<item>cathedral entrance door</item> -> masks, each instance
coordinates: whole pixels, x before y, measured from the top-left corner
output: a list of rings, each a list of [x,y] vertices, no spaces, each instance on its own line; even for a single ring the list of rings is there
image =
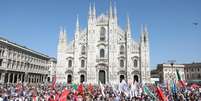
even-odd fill
[[[103,84],[105,84],[105,80],[106,82],[105,77],[105,71],[104,70],[100,70],[99,73],[99,81]]]
[[[138,76],[136,75],[134,75],[134,81],[137,81],[138,83]]]
[[[80,83],[82,83],[86,80],[85,79],[84,75],[81,75],[80,78]]]
[[[120,82],[124,79],[124,75],[120,75]]]
[[[72,81],[72,77],[73,76],[69,75],[67,77],[67,83],[71,83]]]

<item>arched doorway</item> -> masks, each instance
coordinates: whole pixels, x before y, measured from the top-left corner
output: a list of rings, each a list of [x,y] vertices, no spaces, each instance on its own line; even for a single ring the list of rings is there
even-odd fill
[[[85,80],[85,76],[84,75],[80,75],[80,83],[83,83]]]
[[[138,83],[138,76],[136,75],[134,75],[134,81],[137,81]]]
[[[120,75],[120,82],[124,79],[124,75]]]
[[[105,71],[104,70],[100,70],[99,73],[99,81],[103,84],[105,84],[106,80],[105,79]]]
[[[72,81],[72,77],[73,76],[69,75],[67,77],[67,83],[71,83]]]

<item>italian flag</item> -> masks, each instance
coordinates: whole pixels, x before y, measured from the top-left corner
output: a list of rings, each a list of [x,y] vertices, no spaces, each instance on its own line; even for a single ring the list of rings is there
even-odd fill
[[[178,80],[178,81],[182,87],[185,87],[185,83],[181,80],[181,77],[179,73],[179,70],[177,68],[176,72]]]

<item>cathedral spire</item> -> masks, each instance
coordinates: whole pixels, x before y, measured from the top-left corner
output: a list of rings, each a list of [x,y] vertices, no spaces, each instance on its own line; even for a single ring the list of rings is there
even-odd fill
[[[141,42],[146,43],[148,42],[148,34],[147,25],[146,24],[142,24],[141,27]]]
[[[59,44],[63,38],[63,29],[61,25],[59,35]]]
[[[150,34],[148,32],[147,25],[148,24],[144,24],[144,29],[145,39],[144,39],[147,43],[149,40],[148,34]]]
[[[144,24],[144,31],[147,35],[148,33],[147,24]]]
[[[93,10],[93,18],[96,18],[96,12],[95,3],[94,1]]]
[[[67,43],[66,33],[66,29],[64,27],[63,30],[63,36],[65,44]]]
[[[127,22],[126,31],[128,35],[128,37],[132,38],[131,37],[131,28],[130,19],[128,15],[127,16]]]
[[[117,13],[116,2],[114,2],[114,19],[118,20],[117,19]]]
[[[112,18],[113,18],[113,12],[112,5],[112,1],[110,0],[110,4],[109,13],[109,17]]]
[[[79,15],[77,13],[77,17],[76,26],[76,32],[79,32],[80,30],[79,19]]]
[[[89,5],[89,17],[93,16],[92,15],[92,12],[91,3]]]

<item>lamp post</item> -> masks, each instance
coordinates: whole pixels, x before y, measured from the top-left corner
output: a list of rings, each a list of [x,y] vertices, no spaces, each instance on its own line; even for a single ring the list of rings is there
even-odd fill
[[[173,68],[174,70],[174,66],[173,66],[176,61],[177,60],[168,60],[168,61],[170,64],[172,69],[171,74],[171,78],[174,82],[174,76],[175,78],[174,74],[175,75]]]
[[[170,63],[172,70],[172,71],[171,75],[172,73],[171,78],[172,76],[171,80],[173,80],[173,83],[175,78],[174,79],[175,76],[174,69],[173,71],[174,66],[173,66],[176,61],[177,60],[169,60],[168,62]],[[176,100],[176,92],[173,92],[173,98],[172,99]]]

